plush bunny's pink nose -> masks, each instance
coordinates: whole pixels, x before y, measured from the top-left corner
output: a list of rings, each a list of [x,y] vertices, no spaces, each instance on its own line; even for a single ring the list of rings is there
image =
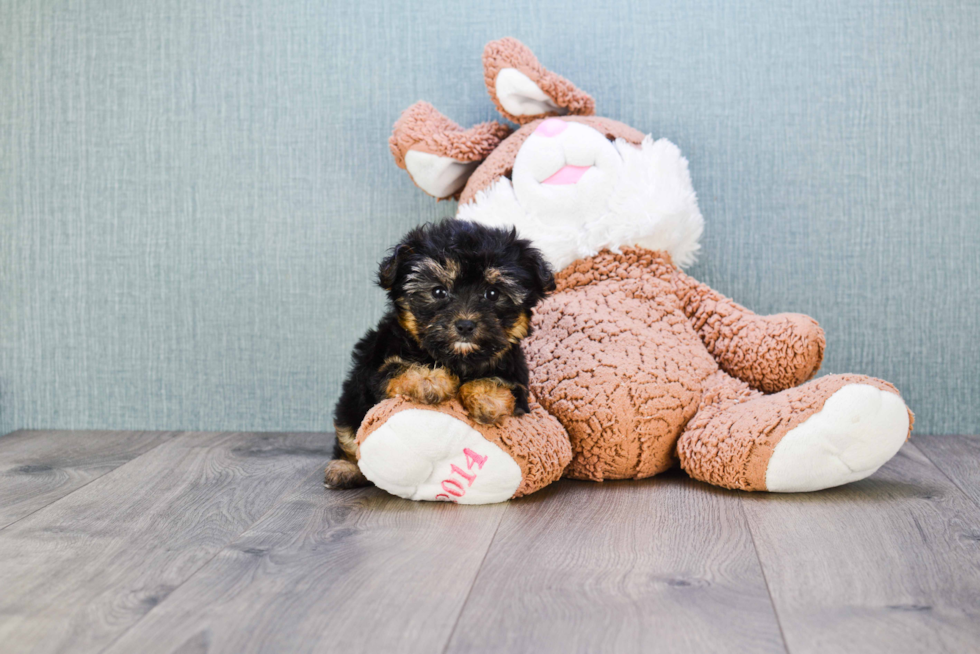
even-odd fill
[[[561,119],[555,118],[550,118],[545,120],[535,129],[535,133],[545,137],[552,137],[556,136],[562,132],[567,128],[567,123]]]

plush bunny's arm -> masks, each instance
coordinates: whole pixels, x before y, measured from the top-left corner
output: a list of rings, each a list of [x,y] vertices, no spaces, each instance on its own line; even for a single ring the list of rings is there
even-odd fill
[[[767,393],[773,393],[799,385],[815,375],[822,361],[825,345],[824,333],[815,320],[803,314],[784,313],[767,316],[759,316],[703,284],[677,270],[675,278],[675,286],[685,312],[704,343],[721,368],[730,374]]]

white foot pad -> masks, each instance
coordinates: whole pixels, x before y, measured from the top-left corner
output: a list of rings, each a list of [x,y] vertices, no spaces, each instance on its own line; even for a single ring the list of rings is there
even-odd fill
[[[838,486],[868,477],[897,453],[906,439],[909,429],[909,417],[906,406],[898,395],[864,384],[849,384],[836,391],[826,402],[822,409],[786,434],[776,445],[767,467],[766,486],[770,492],[807,492]]]
[[[479,432],[454,417],[435,411],[411,409],[397,413],[367,438],[360,446],[359,468],[368,479],[387,492],[407,499],[429,501],[450,501],[462,504],[485,504],[506,501],[513,496],[522,480],[521,468],[511,457],[495,444],[485,440]]]

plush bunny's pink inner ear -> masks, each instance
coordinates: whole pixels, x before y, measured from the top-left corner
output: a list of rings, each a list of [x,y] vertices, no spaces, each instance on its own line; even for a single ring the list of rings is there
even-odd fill
[[[549,116],[572,115],[593,115],[595,110],[594,99],[564,78],[545,69],[530,50],[516,39],[506,38],[487,43],[483,56],[485,82],[488,90],[499,111],[507,118],[521,124]]]
[[[397,165],[407,171],[417,186],[427,193],[441,199],[453,197],[461,191],[469,177],[479,165],[511,131],[509,127],[495,122],[482,123],[466,130],[444,116],[428,103],[418,102],[404,112],[395,125],[388,143]]]

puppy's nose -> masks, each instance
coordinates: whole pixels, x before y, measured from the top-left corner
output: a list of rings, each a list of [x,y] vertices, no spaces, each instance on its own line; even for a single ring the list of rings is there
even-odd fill
[[[458,334],[462,336],[468,336],[472,334],[476,327],[476,323],[471,320],[458,320],[455,324],[455,328]]]

